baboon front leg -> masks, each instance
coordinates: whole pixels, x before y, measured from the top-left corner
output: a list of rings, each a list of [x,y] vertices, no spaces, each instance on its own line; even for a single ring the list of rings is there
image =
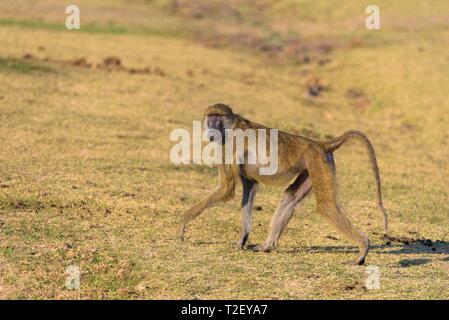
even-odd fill
[[[358,244],[359,248],[359,256],[355,259],[355,264],[360,265],[364,264],[369,248],[369,239],[359,231],[341,211],[337,201],[334,164],[326,160],[326,156],[318,151],[314,150],[306,156],[307,167],[311,177],[316,198],[317,206],[317,212],[322,215],[347,239]]]
[[[246,242],[247,242],[251,229],[252,209],[253,211],[254,200],[258,185],[257,183],[242,176],[241,177],[243,190],[242,193],[242,200],[241,207],[242,205],[241,228],[240,238],[236,247],[238,249],[243,249]]]
[[[198,202],[190,208],[182,215],[179,232],[179,238],[184,241],[184,236],[187,223],[201,214],[205,209],[214,205],[222,201],[226,201],[234,197],[235,191],[235,182],[234,177],[230,168],[225,166],[221,166],[219,170],[219,179],[220,183],[218,189],[216,190],[204,199]]]
[[[212,206],[221,201],[225,201],[231,198],[229,191],[225,191],[218,189],[210,195],[204,199],[198,202],[184,213],[182,217],[181,222],[179,234],[179,239],[184,240],[185,231],[187,223],[198,216],[208,207]]]
[[[310,191],[312,187],[311,180],[307,171],[303,171],[296,179],[294,183],[288,187],[282,198],[270,223],[269,233],[264,243],[255,248],[256,251],[270,251],[276,248],[279,239],[283,231],[291,218],[296,207],[306,196]]]

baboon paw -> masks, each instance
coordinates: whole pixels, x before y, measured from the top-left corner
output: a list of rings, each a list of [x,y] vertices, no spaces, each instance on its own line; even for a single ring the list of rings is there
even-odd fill
[[[359,257],[352,263],[355,265],[363,265],[365,262],[365,257]]]
[[[243,250],[244,249],[244,245],[240,243],[237,243],[235,247],[236,250]]]
[[[370,242],[368,238],[365,238],[365,242],[363,247],[361,249],[358,257],[355,261],[354,263],[357,265],[362,265],[365,263],[365,259],[368,253],[370,245]]]
[[[261,244],[254,247],[254,251],[263,252],[269,252],[275,249],[274,248],[273,246],[269,246],[264,244]]]

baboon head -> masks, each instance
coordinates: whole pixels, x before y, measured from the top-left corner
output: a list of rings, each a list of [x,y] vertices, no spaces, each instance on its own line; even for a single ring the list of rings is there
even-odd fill
[[[220,133],[221,137],[221,144],[225,144],[225,139],[226,129],[232,129],[236,119],[235,115],[230,107],[224,104],[219,103],[208,107],[205,112],[205,117],[204,122],[206,129],[205,133],[207,137],[210,141],[216,141],[217,137],[219,137],[218,132]]]

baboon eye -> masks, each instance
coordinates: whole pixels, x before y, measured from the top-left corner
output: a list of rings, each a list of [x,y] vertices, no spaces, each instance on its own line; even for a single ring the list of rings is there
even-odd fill
[[[219,129],[223,127],[222,118],[222,116],[218,115],[209,115],[207,118],[207,125],[210,129],[211,128]]]

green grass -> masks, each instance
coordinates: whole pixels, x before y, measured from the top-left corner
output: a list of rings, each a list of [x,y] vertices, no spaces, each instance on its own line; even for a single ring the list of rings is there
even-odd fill
[[[96,34],[111,34],[115,35],[130,34],[139,34],[159,36],[177,36],[177,32],[166,30],[151,29],[147,27],[130,27],[119,25],[115,25],[112,23],[99,24],[91,23],[86,24],[83,24],[82,28],[75,30],[71,30],[72,32],[76,32]],[[64,24],[39,20],[26,20],[4,19],[0,19],[0,26],[11,26],[23,28],[38,29],[66,32],[68,31]]]
[[[448,27],[443,2],[431,5],[422,1],[379,1],[383,29],[373,32],[363,29],[364,7],[357,1],[334,2],[284,0],[258,10],[235,1],[215,2],[222,10],[208,7],[205,0],[199,8],[187,6],[172,14],[166,2],[81,1],[81,31],[65,31],[63,22],[63,1],[41,0],[29,4],[31,11],[23,10],[20,1],[7,3],[0,16],[0,220],[0,298],[41,299],[139,299],[219,299],[447,299],[449,275],[448,202],[449,151],[447,147],[448,103],[444,93],[449,91]],[[342,207],[359,228],[369,236],[373,245],[366,264],[380,266],[381,290],[364,289],[365,269],[345,264],[356,256],[356,249],[315,214],[313,196],[298,209],[282,237],[279,248],[270,254],[233,250],[239,234],[239,197],[209,210],[189,225],[186,242],[176,240],[178,220],[182,212],[216,186],[216,169],[201,165],[175,166],[169,162],[170,132],[179,127],[191,129],[191,120],[199,120],[205,107],[216,102],[229,103],[245,117],[277,128],[320,137],[339,135],[350,128],[365,131],[375,145],[382,177],[384,197],[391,224],[391,234],[396,237],[429,238],[435,242],[435,251],[419,243],[386,245],[381,236],[381,216],[376,208],[372,174],[362,147],[356,143],[341,149],[335,154]],[[262,243],[282,190],[263,186],[255,201],[263,210],[255,212],[251,244]],[[139,74],[83,68],[48,61],[69,61],[83,57],[94,64],[109,56],[118,56],[127,68],[160,68],[165,74]],[[66,267],[78,265],[82,273],[79,292],[65,289]],[[307,95],[307,84],[310,77],[318,77],[327,87],[318,98]],[[295,40],[309,48],[310,63],[298,62],[294,55]],[[265,41],[283,49],[275,54],[260,49]],[[319,48],[325,44],[334,47],[329,53],[322,53]],[[250,44],[237,40],[243,33]],[[20,58],[31,53],[36,59]],[[199,9],[204,17],[195,19]]]
[[[25,74],[33,73],[37,74],[40,73],[44,73],[55,72],[54,68],[50,66],[31,62],[24,60],[20,60],[8,58],[0,58],[0,72],[15,72]]]

